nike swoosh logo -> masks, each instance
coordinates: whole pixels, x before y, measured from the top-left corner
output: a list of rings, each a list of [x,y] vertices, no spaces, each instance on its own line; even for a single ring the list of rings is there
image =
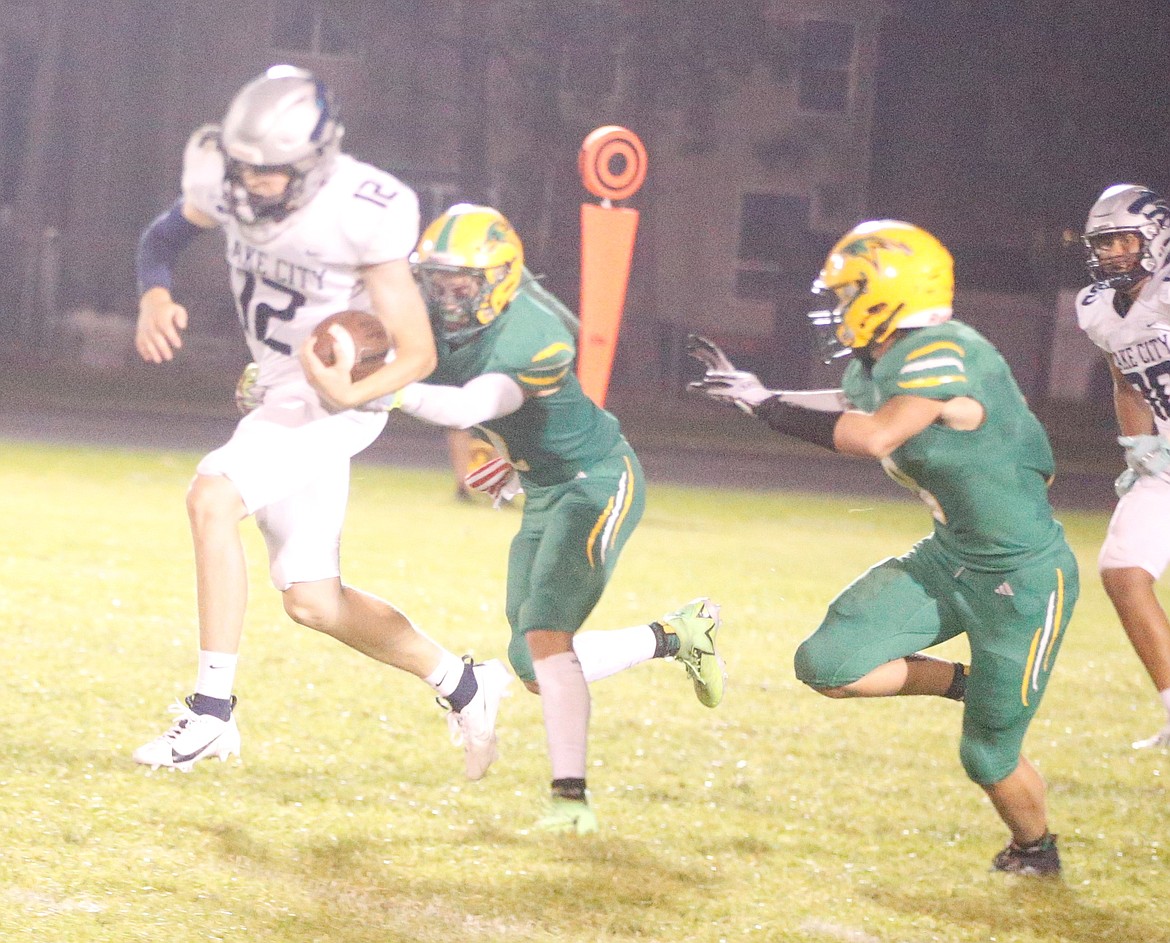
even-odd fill
[[[183,763],[197,758],[206,751],[220,739],[221,734],[214,738],[198,750],[186,755],[179,754],[172,747],[172,762],[176,763]]]

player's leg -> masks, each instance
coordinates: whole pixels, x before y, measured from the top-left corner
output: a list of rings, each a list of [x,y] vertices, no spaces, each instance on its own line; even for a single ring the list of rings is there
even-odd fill
[[[296,622],[326,634],[376,660],[408,672],[428,683],[450,708],[449,722],[454,740],[463,747],[468,778],[480,779],[496,757],[495,721],[510,675],[498,660],[478,665],[449,651],[417,629],[408,617],[385,599],[343,583],[340,578],[340,537],[348,497],[349,460],[337,457],[331,465],[321,467],[319,477],[304,489],[257,512],[256,518],[268,546],[271,579],[281,593],[286,613]]]
[[[818,692],[830,698],[933,695],[963,700],[967,672],[962,664],[922,654],[923,650],[958,635],[961,629],[948,622],[937,598],[925,588],[922,571],[928,568],[929,543],[922,542],[907,556],[883,560],[852,583],[833,600],[820,627],[799,646],[794,660],[797,677]]]
[[[1170,622],[1156,595],[1155,584],[1170,561],[1170,540],[1163,525],[1170,513],[1170,484],[1154,477],[1142,477],[1117,505],[1100,553],[1098,564],[1103,585],[1112,602],[1130,642],[1154,684],[1167,715],[1162,729],[1151,737],[1133,743],[1134,748],[1170,747]]]
[[[520,673],[540,695],[552,770],[551,804],[547,814],[536,825],[540,830],[586,833],[598,828],[587,798],[586,763],[590,698],[586,673],[574,645],[574,634],[593,610],[613,572],[624,543],[642,515],[643,503],[640,469],[632,453],[626,452],[591,468],[587,477],[549,488],[529,488],[521,528],[510,551],[508,613],[515,637],[509,651]],[[622,647],[638,646],[628,633],[611,633]],[[654,638],[649,625],[644,634]]]
[[[1011,834],[1011,842],[993,861],[994,869],[1027,874],[1054,874],[1061,868],[1055,838],[1049,833],[1044,780],[1020,751],[1026,731],[1042,699],[1079,592],[1076,558],[1065,548],[1010,574],[964,574],[960,588],[972,616],[968,632],[973,657],[959,753],[967,776],[982,787]]]
[[[187,501],[195,550],[200,643],[199,667],[194,694],[175,706],[176,718],[169,731],[134,752],[135,762],[189,770],[198,759],[239,753],[239,734],[233,714],[235,700],[232,691],[247,596],[246,569],[239,527],[242,519],[300,490],[318,474],[318,462],[330,462],[336,454],[354,455],[375,438],[385,423],[385,417],[372,414],[327,414],[314,396],[306,398],[300,387],[269,390],[263,404],[239,422],[229,442],[201,459]]]

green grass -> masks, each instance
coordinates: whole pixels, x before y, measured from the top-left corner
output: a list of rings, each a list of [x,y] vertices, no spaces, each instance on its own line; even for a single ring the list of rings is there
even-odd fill
[[[589,629],[641,623],[702,592],[723,602],[730,688],[718,711],[702,709],[678,666],[652,662],[594,686],[590,781],[603,830],[595,839],[553,839],[527,834],[549,776],[538,699],[517,691],[501,710],[501,760],[484,781],[469,784],[426,686],[287,621],[267,581],[261,543],[251,524],[245,530],[255,585],[238,678],[243,761],[201,763],[190,776],[135,767],[128,754],[167,725],[166,702],[189,691],[195,668],[193,575],[182,495],[196,455],[4,445],[0,466],[0,628],[5,668],[0,690],[0,939],[42,943],[240,941],[435,943],[490,941],[829,941],[919,943],[1166,940],[1166,787],[1170,758],[1128,749],[1161,722],[1152,692],[1095,578],[1094,558],[1106,521],[1101,515],[1064,515],[1083,572],[1084,592],[1045,703],[1025,745],[1050,782],[1051,813],[1067,866],[1064,883],[1026,881],[986,872],[1005,832],[981,792],[965,780],[957,759],[959,706],[937,699],[830,703],[793,680],[790,655],[837,590],[877,558],[904,550],[929,527],[926,512],[910,502],[654,487],[647,515]],[[395,602],[455,651],[500,658],[508,638],[502,608],[506,547],[519,515],[456,505],[445,474],[358,467],[345,540],[346,578]]]

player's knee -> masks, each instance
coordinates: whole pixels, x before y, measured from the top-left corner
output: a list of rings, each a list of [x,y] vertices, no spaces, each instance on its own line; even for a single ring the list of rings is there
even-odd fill
[[[835,693],[842,690],[842,682],[833,676],[839,660],[815,634],[801,643],[794,656],[794,669],[797,679],[827,697],[848,697],[848,693]]]
[[[982,786],[992,785],[1010,775],[1019,762],[1019,744],[1016,739],[991,730],[969,731],[965,730],[960,741],[960,759],[965,772],[972,781]]]
[[[527,641],[523,635],[513,635],[508,647],[508,657],[515,673],[534,693],[539,693],[531,686],[535,684],[535,673],[533,669],[531,656]]]
[[[192,525],[198,528],[225,521],[235,523],[246,517],[246,510],[239,492],[235,485],[227,478],[219,475],[208,475],[198,474],[192,481],[187,494],[187,509]]]
[[[1129,598],[1139,594],[1146,594],[1153,597],[1155,578],[1145,570],[1139,567],[1108,567],[1099,569],[1102,584],[1108,595],[1113,600]]]
[[[294,584],[282,594],[283,607],[286,613],[294,622],[306,627],[323,631],[332,623],[336,608],[336,601],[330,596],[311,588],[306,584]]]

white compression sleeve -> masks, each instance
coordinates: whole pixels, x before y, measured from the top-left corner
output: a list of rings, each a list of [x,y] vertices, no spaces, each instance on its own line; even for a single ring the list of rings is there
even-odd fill
[[[840,389],[830,389],[828,390],[794,391],[774,391],[774,395],[784,404],[800,407],[820,412],[840,412],[853,408],[851,404]]]
[[[461,387],[414,383],[400,390],[402,411],[407,414],[441,426],[466,429],[485,421],[515,412],[524,404],[524,394],[519,384],[505,374],[491,373],[474,378]]]

